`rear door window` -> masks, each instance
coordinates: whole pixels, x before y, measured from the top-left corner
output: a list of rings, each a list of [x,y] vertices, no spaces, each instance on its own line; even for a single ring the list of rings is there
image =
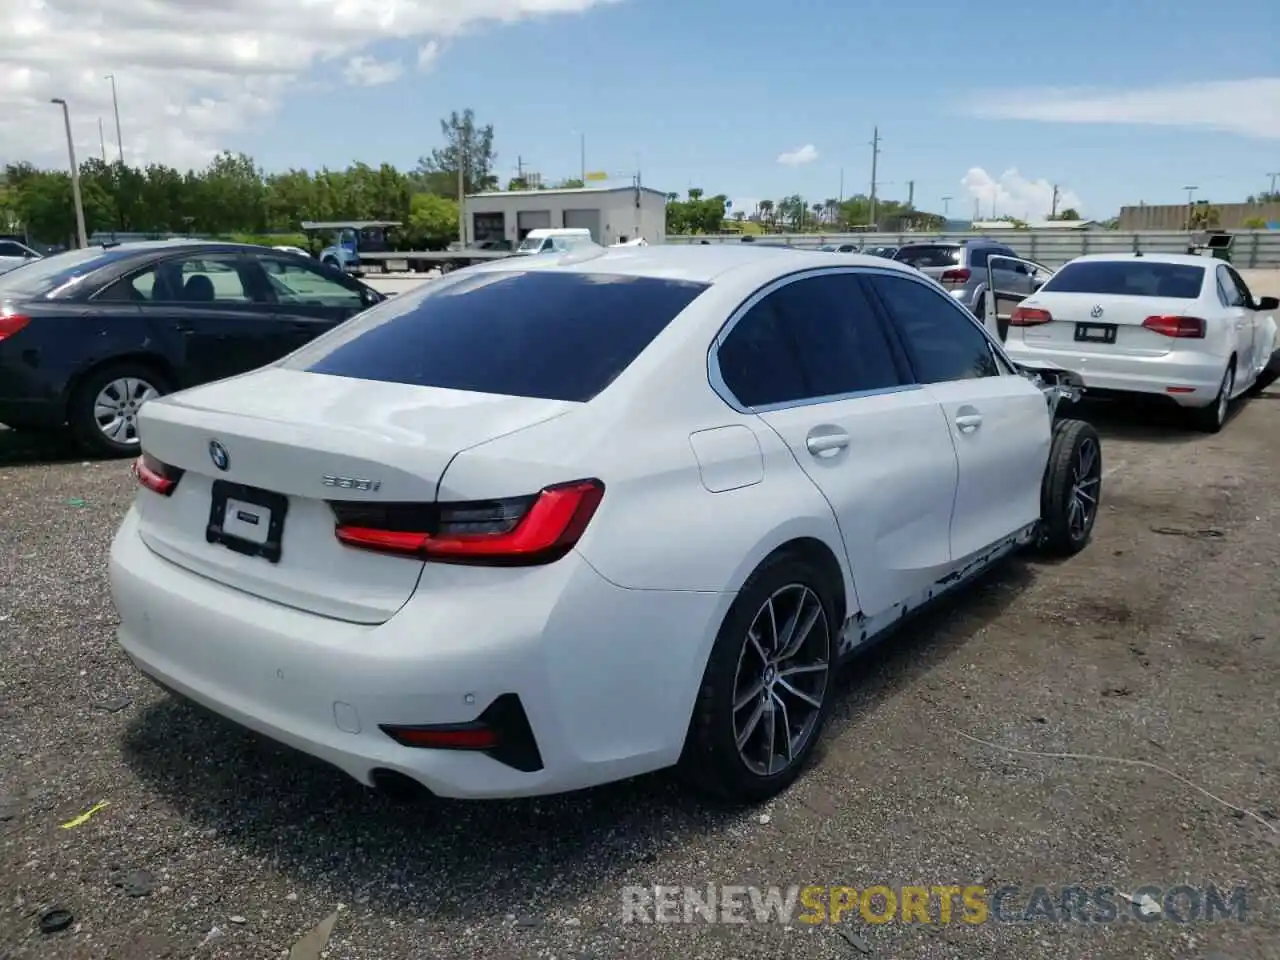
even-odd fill
[[[913,245],[903,247],[892,258],[918,269],[929,268],[942,268],[956,266],[960,263],[960,248],[956,246],[940,245]]]
[[[757,408],[782,403],[817,400],[894,387],[905,382],[905,368],[900,365],[879,317],[871,306],[856,275],[848,272],[806,277],[786,284],[766,296],[736,323],[718,350],[717,359],[724,384],[743,407]]]
[[[501,395],[584,402],[601,392],[708,286],[702,283],[649,277],[538,270],[485,272],[435,282],[422,290],[393,297],[291,355],[285,367],[334,376]]]
[[[1062,267],[1042,288],[1042,292],[1140,296],[1190,300],[1199,297],[1205,278],[1205,268],[1195,265],[1153,261],[1137,257],[1130,260],[1073,261]]]

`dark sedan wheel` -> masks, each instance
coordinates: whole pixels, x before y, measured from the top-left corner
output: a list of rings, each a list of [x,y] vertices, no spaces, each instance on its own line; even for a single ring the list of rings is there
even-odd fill
[[[828,574],[805,558],[782,553],[765,562],[750,578],[729,610],[711,653],[680,766],[685,778],[707,793],[734,802],[761,802],[781,792],[799,776],[819,737],[832,703],[840,616],[833,599],[838,589]]]
[[[167,378],[157,371],[142,364],[123,363],[109,365],[89,373],[77,386],[73,393],[68,414],[68,423],[77,440],[92,453],[103,456],[120,456],[135,455],[139,452],[138,411],[145,402],[171,392],[172,388]]]

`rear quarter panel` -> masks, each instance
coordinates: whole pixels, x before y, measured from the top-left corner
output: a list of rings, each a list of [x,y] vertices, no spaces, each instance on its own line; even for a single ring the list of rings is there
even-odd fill
[[[102,363],[126,356],[147,358],[169,366],[169,358],[138,311],[129,305],[114,305],[109,313],[85,304],[41,305],[30,306],[31,323],[17,335],[0,343],[0,396],[17,397],[51,403],[63,403],[77,378]]]

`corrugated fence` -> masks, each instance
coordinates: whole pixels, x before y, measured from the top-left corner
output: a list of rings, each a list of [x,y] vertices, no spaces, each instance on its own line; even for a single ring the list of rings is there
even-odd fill
[[[757,235],[754,242],[813,248],[826,244],[857,243],[861,248],[942,240],[993,239],[1014,249],[1020,256],[1055,268],[1078,256],[1093,253],[1143,252],[1158,253],[1186,253],[1195,235],[1179,231],[1146,231],[1134,232],[1067,230],[1011,230],[997,233],[903,234],[873,233],[845,234]],[[1230,254],[1233,265],[1243,269],[1280,268],[1280,231],[1233,231],[1234,241]],[[667,243],[740,243],[741,235],[667,236]]]

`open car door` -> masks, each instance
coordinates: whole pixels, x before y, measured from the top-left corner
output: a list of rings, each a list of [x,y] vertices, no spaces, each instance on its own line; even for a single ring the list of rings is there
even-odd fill
[[[1039,290],[1057,272],[1044,265],[1031,260],[992,253],[987,259],[983,317],[986,328],[1003,343],[1006,339],[1012,313],[1019,303]],[[1008,289],[1011,277],[1015,278],[1014,289]]]

